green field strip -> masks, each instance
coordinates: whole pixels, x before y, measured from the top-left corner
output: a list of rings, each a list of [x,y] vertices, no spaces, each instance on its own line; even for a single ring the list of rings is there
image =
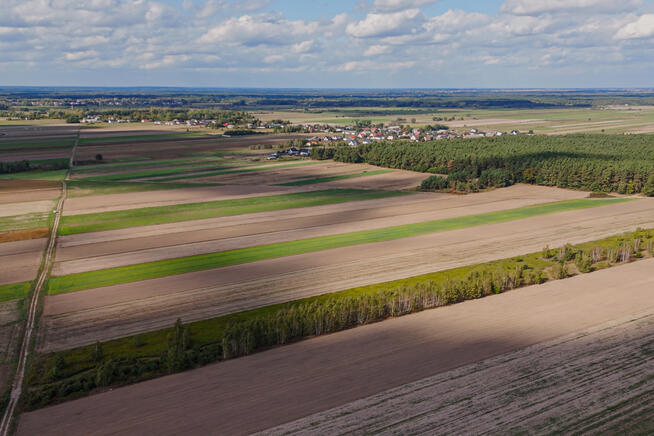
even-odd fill
[[[0,217],[0,232],[46,227],[48,225],[49,213],[47,212],[37,212],[12,216]],[[53,200],[53,208],[55,204]]]
[[[88,138],[83,138],[79,140],[79,146],[88,145],[95,145],[107,143],[140,142],[151,142],[159,139],[164,140],[205,137],[210,138],[211,136],[201,133],[173,133],[169,134],[136,135],[121,136]]]
[[[0,302],[4,302],[25,297],[29,291],[32,282],[24,282],[0,285]]]
[[[151,159],[132,162],[125,162],[105,164],[86,165],[82,167],[76,167],[72,170],[75,174],[91,172],[101,172],[106,171],[108,172],[117,169],[121,169],[133,167],[142,167],[144,168],[178,164],[183,165],[216,163],[220,163],[223,161],[218,158],[199,158],[187,158],[171,159],[155,160]]]
[[[278,186],[302,186],[312,184],[316,184],[334,181],[370,176],[394,172],[394,170],[390,169],[383,169],[381,170],[365,171],[359,173],[325,177],[319,178],[305,179],[297,181],[279,184]]]
[[[73,147],[75,138],[74,137],[69,140],[62,140],[50,141],[46,140],[40,141],[0,141],[0,150],[5,151],[13,150],[14,151],[18,150],[37,149],[60,148]]]
[[[177,189],[186,189],[198,187],[203,187],[218,186],[217,184],[207,183],[156,183],[140,182],[118,181],[114,182],[110,181],[105,182],[101,181],[74,180],[67,182],[69,197],[80,197],[94,195],[102,195],[124,193]]]
[[[404,192],[345,189],[332,189],[319,191],[250,197],[237,199],[183,204],[87,214],[66,216],[62,217],[59,232],[62,235],[117,229],[132,227],[176,222],[279,210],[342,203],[346,202],[386,198],[409,194]]]
[[[139,179],[148,179],[161,176],[184,174],[207,171],[208,172],[237,168],[239,165],[226,165],[220,166],[216,163],[209,163],[211,164],[194,165],[190,165],[178,167],[162,169],[156,169],[104,175],[102,176],[92,176],[82,177],[81,180],[98,181],[117,181]]]
[[[52,278],[47,287],[50,295],[137,281],[264,260],[363,244],[387,241],[433,233],[504,222],[574,210],[584,209],[625,202],[631,199],[583,199],[564,201],[493,212],[412,224],[289,241],[207,254],[177,258],[75,274]]]
[[[266,167],[248,168],[221,171],[217,171],[212,173],[200,174],[193,174],[178,176],[159,178],[156,179],[157,182],[164,182],[195,178],[229,174],[243,173],[272,170],[283,168],[288,168],[300,166],[320,164],[324,162],[308,161],[300,162]]]

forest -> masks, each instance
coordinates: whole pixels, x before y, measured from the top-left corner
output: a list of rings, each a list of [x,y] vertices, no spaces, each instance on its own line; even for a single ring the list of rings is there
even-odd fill
[[[456,139],[417,143],[405,141],[382,142],[362,145],[356,148],[340,147],[333,150],[333,159],[344,162],[364,162],[379,166],[439,174],[424,181],[422,190],[450,190],[460,192],[473,192],[490,187],[505,187],[518,182],[558,187],[625,194],[643,193],[650,196],[654,195],[654,135],[603,135],[581,134],[554,137],[525,135],[467,139]],[[316,157],[331,157],[329,152],[316,152]]]

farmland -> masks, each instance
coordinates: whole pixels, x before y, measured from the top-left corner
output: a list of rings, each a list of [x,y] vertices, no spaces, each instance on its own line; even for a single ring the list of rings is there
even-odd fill
[[[46,265],[47,279],[38,298],[38,315],[25,380],[18,434],[30,434],[36,426],[72,434],[98,431],[98,410],[113,410],[112,400],[131,405],[118,432],[140,432],[155,415],[175,417],[167,404],[182,385],[191,386],[195,397],[178,409],[186,413],[203,413],[202,400],[213,407],[202,427],[222,422],[227,434],[262,430],[306,432],[305,415],[326,431],[349,432],[358,421],[371,430],[395,424],[394,416],[368,396],[398,396],[403,404],[415,401],[416,390],[438,396],[456,367],[467,382],[452,394],[453,402],[480,388],[469,365],[483,365],[492,374],[502,374],[530,361],[524,347],[539,347],[548,363],[566,335],[581,344],[580,361],[600,352],[578,332],[646,310],[653,249],[654,230],[654,200],[635,190],[591,196],[587,190],[555,187],[523,180],[506,187],[484,186],[476,193],[419,192],[419,185],[439,171],[423,172],[441,163],[459,166],[459,145],[436,150],[445,157],[426,168],[415,166],[413,160],[375,161],[366,147],[359,147],[364,164],[287,155],[266,159],[272,150],[280,152],[306,135],[286,133],[227,137],[206,129],[189,132],[171,128],[82,128],[42,123],[28,130],[15,126],[0,126],[0,159],[11,163],[22,152],[35,164],[0,176],[0,305],[7,320],[0,333],[6,357],[6,377],[10,377],[27,301],[41,267],[49,236],[55,238],[52,262]],[[226,387],[239,384],[261,394],[259,400],[246,400],[243,389],[220,390],[234,405],[218,401],[215,382],[196,386],[204,376]],[[198,429],[185,420],[172,424],[161,418],[154,426],[160,432],[191,432]],[[492,396],[512,407],[503,386],[514,386],[515,380],[499,378]],[[473,116],[498,126],[504,115],[474,109]],[[311,380],[299,363],[309,355],[322,375]],[[285,389],[277,389],[275,383],[287,369],[300,374]],[[549,112],[517,114],[525,124],[557,114]],[[243,428],[241,410],[257,408],[255,419]],[[436,414],[425,420],[455,430],[454,424]],[[163,398],[157,407],[142,399],[150,394]],[[617,338],[632,326],[615,321]],[[58,210],[64,177],[67,199]],[[506,414],[507,427],[524,417]],[[389,367],[412,368],[391,376]],[[643,345],[636,340],[624,344],[625,350]],[[344,410],[342,419],[332,419],[333,409]],[[337,365],[327,356],[349,356]],[[404,304],[417,297],[430,304]],[[630,162],[637,157],[630,151],[621,154]],[[60,216],[56,233],[50,234],[56,216]],[[575,308],[583,308],[584,316],[572,316]],[[66,166],[75,145],[72,169]],[[629,277],[621,294],[614,290]],[[280,403],[274,407],[261,407],[262,402]],[[267,369],[254,375],[252,365]],[[70,413],[79,418],[72,429]],[[323,396],[319,405],[309,397]]]

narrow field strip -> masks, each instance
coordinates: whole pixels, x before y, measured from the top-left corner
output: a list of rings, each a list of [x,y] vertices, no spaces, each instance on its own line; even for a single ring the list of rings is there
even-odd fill
[[[159,139],[163,140],[178,139],[187,139],[195,137],[205,137],[210,138],[211,136],[200,133],[174,133],[170,134],[163,134],[141,135],[122,136],[87,138],[83,138],[79,140],[79,146],[88,145],[93,145],[107,143],[138,142],[151,142]]]
[[[61,180],[65,177],[67,170],[63,169],[61,170],[33,170],[24,172],[7,174],[3,174],[0,176],[0,180],[5,179],[24,179],[47,180]]]
[[[177,189],[187,189],[197,187],[203,187],[216,186],[216,184],[208,183],[158,183],[142,182],[120,181],[104,181],[72,180],[67,183],[70,192],[68,197],[80,197],[92,195],[101,195],[125,193],[151,191]]]
[[[66,235],[141,226],[185,221],[268,211],[333,204],[355,201],[378,199],[410,194],[405,192],[346,189],[332,189],[319,191],[252,197],[230,200],[221,200],[209,202],[193,203],[87,214],[63,216],[60,231],[60,235]]]
[[[47,227],[49,218],[49,212],[32,212],[34,213],[23,214],[14,216],[0,217],[0,232],[4,232],[20,230],[34,229]]]
[[[305,179],[297,181],[279,184],[278,186],[302,186],[312,184],[316,184],[334,181],[343,180],[354,178],[384,174],[395,171],[391,169],[383,169],[381,170],[365,171],[359,173],[325,177],[317,178]]]
[[[29,290],[32,282],[28,281],[26,282],[14,283],[10,284],[0,285],[0,302],[3,302],[25,297]]]
[[[272,165],[268,167],[247,168],[212,172],[200,174],[193,174],[178,176],[167,177],[152,179],[152,181],[160,182],[177,181],[175,180],[191,179],[210,176],[231,174],[264,171],[310,165],[322,164],[324,162],[314,161],[307,161],[301,162],[280,165]]]
[[[166,159],[148,159],[130,162],[122,162],[107,164],[100,164],[88,165],[81,167],[75,167],[72,172],[75,174],[94,172],[111,171],[115,169],[123,169],[133,167],[145,167],[143,168],[176,164],[183,165],[198,164],[219,163],[223,160],[219,158],[204,158],[194,157],[192,158]]]
[[[173,168],[160,169],[156,169],[104,175],[100,176],[91,176],[83,177],[82,180],[93,181],[117,181],[141,179],[147,179],[160,176],[166,176],[171,175],[193,173],[197,172],[223,170],[237,168],[237,165],[229,165],[214,163],[210,163],[197,165],[199,164],[181,166]]]
[[[48,295],[54,295],[69,292],[143,280],[258,261],[362,244],[386,241],[488,224],[497,223],[573,210],[585,209],[629,201],[629,199],[579,199],[525,207],[501,211],[392,227],[297,240],[193,256],[177,258],[56,277],[50,280],[48,286]]]

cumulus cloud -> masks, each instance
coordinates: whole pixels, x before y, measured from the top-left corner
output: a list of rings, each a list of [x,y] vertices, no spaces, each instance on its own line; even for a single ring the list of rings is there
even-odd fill
[[[654,14],[644,14],[635,21],[628,24],[621,28],[615,35],[616,39],[634,39],[650,37],[654,35]]]
[[[408,9],[403,11],[385,14],[375,13],[368,14],[363,20],[348,25],[346,30],[349,35],[358,38],[382,37],[395,36],[419,32],[422,25],[427,19],[419,9]]]
[[[198,39],[200,43],[229,43],[249,46],[268,45],[290,45],[294,43],[300,38],[311,36],[318,26],[317,22],[289,21],[276,15],[270,16],[263,15],[257,16],[244,15],[237,18],[232,18],[212,28]]]

